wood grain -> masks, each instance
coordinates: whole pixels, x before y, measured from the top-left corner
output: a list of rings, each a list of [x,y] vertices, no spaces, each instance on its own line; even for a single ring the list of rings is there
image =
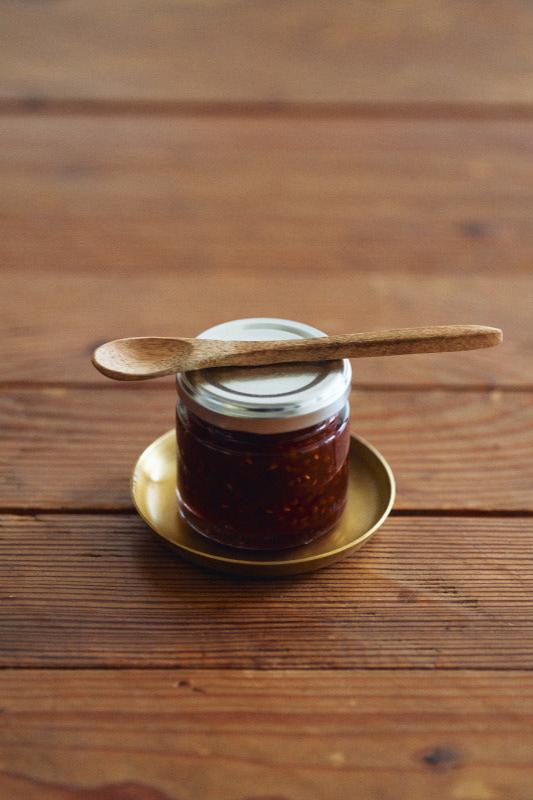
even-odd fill
[[[251,3],[200,3],[135,0],[95,1],[89,6],[80,0],[63,3],[20,3],[3,1],[1,5],[2,93],[4,97],[50,98],[158,99],[172,101],[301,101],[324,102],[392,101],[531,102],[533,98],[531,37],[533,14],[529,4],[518,0],[475,2],[431,2],[388,2],[385,14],[380,4],[343,0],[333,3],[312,4],[299,0],[276,4],[263,0]]]
[[[434,391],[430,392],[384,391],[353,391],[351,396],[352,430],[375,444],[392,464],[398,484],[397,509],[414,509],[533,512],[533,397],[528,393]],[[128,481],[134,460],[149,442],[174,425],[175,389],[115,385],[98,389],[36,388],[0,391],[0,508],[118,510],[131,508]]]
[[[498,121],[380,119],[328,120],[234,117],[170,117],[157,115],[97,116],[89,114],[3,117],[0,157],[0,259],[4,269],[58,271],[66,274],[83,270],[102,277],[112,270],[148,274],[156,270],[199,277],[227,274],[312,275],[325,285],[332,275],[365,271],[393,273],[490,274],[530,273],[533,260],[533,121]],[[46,4],[47,18],[72,4]],[[29,15],[39,12],[40,4],[18,4]],[[101,21],[91,5],[90,19]]]
[[[1,666],[115,666],[226,668],[330,668],[531,669],[533,665],[533,559],[531,519],[506,519],[393,517],[360,555],[320,572],[285,580],[257,581],[207,573],[180,561],[138,518],[128,515],[51,515],[22,516],[0,516],[0,572],[3,600],[0,612]]]
[[[217,800],[307,800],[310,796],[328,800],[357,796],[396,800],[455,797],[476,800],[528,800],[533,772],[532,753],[533,675],[526,672],[485,674],[477,672],[440,673],[391,671],[368,672],[234,671],[9,671],[0,674],[0,692],[3,698],[3,725],[0,731],[0,756],[6,766],[0,774],[0,791],[11,800]]]
[[[425,325],[472,322],[502,327],[505,342],[495,350],[358,360],[354,368],[354,383],[385,385],[395,384],[432,386],[451,385],[493,387],[497,385],[528,387],[533,386],[533,331],[530,318],[533,301],[533,276],[469,277],[406,276],[386,274],[331,274],[321,281],[311,276],[244,276],[237,271],[207,276],[178,273],[133,274],[126,280],[116,273],[70,274],[49,271],[29,273],[5,270],[0,276],[0,357],[2,381],[109,382],[91,366],[90,358],[95,347],[104,341],[132,335],[195,335],[214,324],[239,317],[276,316],[310,323],[329,333]]]

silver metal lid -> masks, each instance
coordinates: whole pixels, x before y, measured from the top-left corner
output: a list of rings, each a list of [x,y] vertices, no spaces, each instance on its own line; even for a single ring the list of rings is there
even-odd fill
[[[305,428],[318,423],[339,411],[346,402],[351,387],[351,367],[348,359],[297,365],[290,364],[260,367],[235,367],[193,371],[177,374],[177,388],[180,399],[200,417],[222,428],[260,433],[276,433]],[[309,338],[326,335],[318,329],[295,321],[272,318],[252,318],[232,321],[215,326],[203,332],[199,338],[252,341]]]

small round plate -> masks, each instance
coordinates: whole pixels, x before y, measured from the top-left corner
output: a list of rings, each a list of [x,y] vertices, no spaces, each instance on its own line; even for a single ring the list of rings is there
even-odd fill
[[[326,566],[358,549],[376,532],[390,513],[395,497],[395,483],[392,470],[380,453],[362,439],[351,436],[349,483],[347,506],[339,523],[332,531],[311,543],[298,548],[273,552],[243,551],[219,545],[196,533],[183,519],[179,513],[176,494],[176,451],[175,430],[170,430],[154,441],[141,455],[135,465],[131,485],[133,501],[138,512],[148,525],[167,542],[176,547],[183,558],[208,568],[236,574],[256,576],[279,576],[315,570]]]

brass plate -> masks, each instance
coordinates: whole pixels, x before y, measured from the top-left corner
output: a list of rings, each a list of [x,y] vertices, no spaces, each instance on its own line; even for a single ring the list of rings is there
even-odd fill
[[[279,576],[315,570],[326,566],[358,549],[377,531],[389,514],[395,498],[395,481],[390,467],[378,451],[363,440],[352,436],[350,450],[350,474],[347,507],[340,522],[330,533],[307,545],[289,550],[272,552],[242,551],[216,544],[192,530],[179,514],[176,493],[176,450],[175,431],[171,430],[154,441],[141,455],[135,465],[132,477],[131,488],[134,504],[140,515],[153,530],[177,549],[184,559],[211,569],[237,574],[256,576]]]

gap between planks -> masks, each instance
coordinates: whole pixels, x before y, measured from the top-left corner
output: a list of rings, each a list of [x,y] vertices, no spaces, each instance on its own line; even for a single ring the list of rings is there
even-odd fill
[[[432,673],[436,676],[458,673],[481,673],[485,675],[518,675],[533,672],[533,667],[508,667],[450,666],[441,668],[417,666],[338,666],[315,666],[303,667],[271,666],[243,667],[238,665],[232,666],[207,666],[197,667],[143,663],[137,665],[116,663],[66,665],[49,663],[45,665],[20,665],[14,664],[0,664],[0,673],[11,672],[23,673],[50,672],[112,672],[133,673],[137,672],[192,673],[240,672],[261,674],[287,672],[305,675],[325,673],[329,672],[350,674],[367,672],[378,673],[411,673],[422,672],[426,674]]]
[[[69,99],[58,99],[35,96],[17,99],[0,98],[0,115],[36,114],[93,115],[99,116],[130,115],[223,117],[286,117],[305,120],[312,119],[396,119],[445,120],[533,120],[533,105],[526,103],[486,103],[482,102],[462,103],[416,102],[412,103],[364,102],[349,103],[256,101],[189,101]]]
[[[464,384],[430,383],[425,384],[399,383],[383,384],[379,383],[352,382],[351,387],[352,391],[362,391],[386,393],[391,392],[442,392],[487,393],[499,391],[511,394],[516,393],[526,394],[533,393],[533,384],[518,385],[494,383],[480,384]],[[131,391],[135,391],[135,387],[157,391],[166,390],[174,386],[173,379],[139,381],[135,383],[124,381],[108,382],[96,381],[38,381],[34,380],[6,381],[0,381],[0,392],[21,391],[39,391],[51,389],[81,390],[85,389],[111,391],[117,389],[119,385],[123,387],[128,386]]]
[[[397,509],[393,508],[390,513],[390,517],[467,518],[506,518],[510,519],[517,518],[533,518],[533,509],[478,509],[458,508],[448,509],[426,508],[407,508]],[[20,507],[16,505],[0,506],[0,515],[10,515],[24,517],[31,517],[53,515],[110,515],[130,515],[136,518],[137,514],[133,506],[87,506],[65,507],[61,506],[53,507]]]

